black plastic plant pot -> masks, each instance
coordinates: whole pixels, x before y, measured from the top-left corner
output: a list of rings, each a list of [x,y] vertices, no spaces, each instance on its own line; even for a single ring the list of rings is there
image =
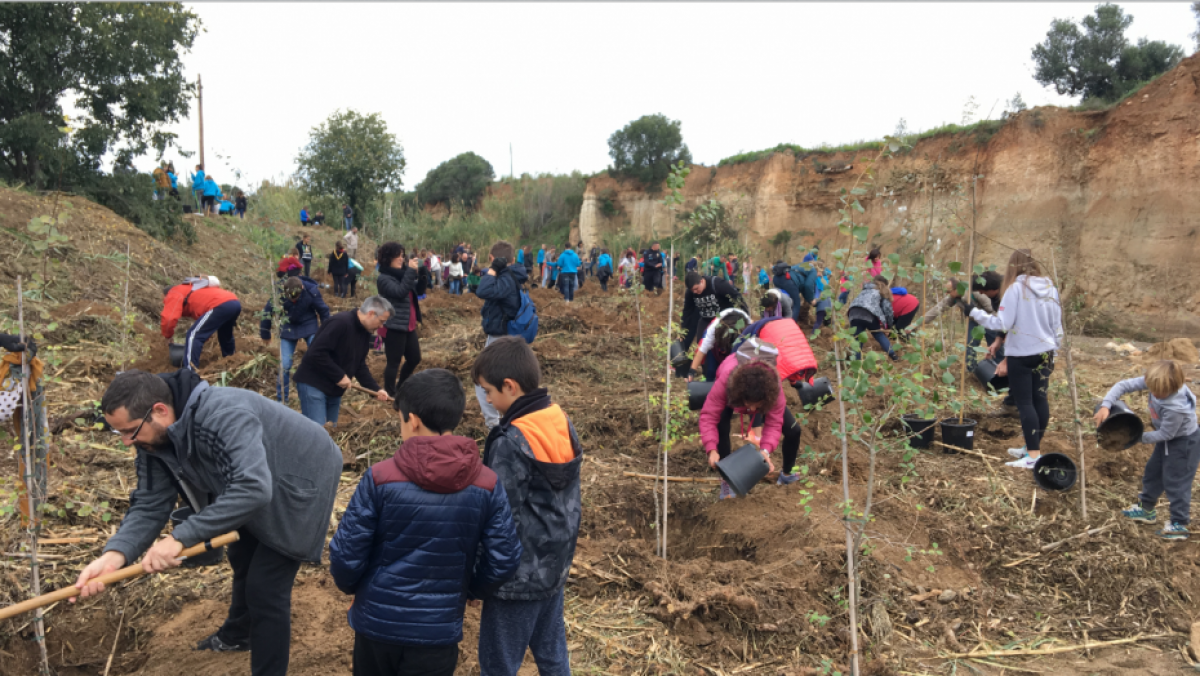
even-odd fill
[[[209,566],[218,564],[224,559],[224,547],[218,547],[197,555],[189,557],[181,564],[184,567],[194,567]],[[173,529],[194,515],[194,511],[189,505],[175,510],[171,514],[170,518]]]
[[[676,341],[671,343],[669,347],[669,358],[674,370],[676,377],[685,378],[689,375],[691,368],[691,362],[687,357],[680,342]]]
[[[1058,453],[1049,453],[1041,456],[1036,460],[1033,469],[1033,477],[1037,485],[1042,489],[1054,491],[1065,491],[1069,489],[1076,483],[1077,475],[1077,468],[1072,459],[1065,455]]]
[[[956,449],[973,450],[973,443],[977,421],[964,418],[960,424],[956,417],[941,421],[941,433],[944,453],[949,454],[957,453]]]
[[[798,391],[799,397],[803,405],[813,405],[832,398],[832,390],[830,382],[828,378],[823,377],[813,380],[812,385],[802,381],[796,386]]]
[[[769,465],[755,445],[747,443],[717,463],[717,469],[721,476],[735,493],[740,497],[744,497],[769,471]]]
[[[995,378],[996,370],[998,365],[996,361],[992,359],[985,359],[977,362],[972,372],[986,390],[990,382]]]
[[[911,446],[918,449],[928,449],[935,439],[937,419],[925,419],[910,415],[906,415],[901,417],[901,422],[905,430]]]
[[[703,408],[706,399],[714,384],[713,382],[696,381],[688,383],[688,402],[689,410],[693,411],[697,411]]]
[[[184,361],[186,348],[185,345],[173,343],[169,345],[169,360],[171,365],[178,368],[182,366]]]
[[[1117,451],[1127,449],[1140,442],[1144,429],[1144,425],[1140,417],[1121,401],[1116,401],[1110,408],[1110,415],[1097,430],[1099,445],[1106,450]],[[1102,407],[1103,401],[1094,408],[1096,412]]]

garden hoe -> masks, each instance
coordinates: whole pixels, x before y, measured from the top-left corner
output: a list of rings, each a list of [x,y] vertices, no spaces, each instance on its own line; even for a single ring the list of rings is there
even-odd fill
[[[74,586],[69,586],[62,589],[52,592],[0,609],[0,620],[6,619],[79,595],[80,589]],[[195,556],[216,548],[230,544],[239,540],[239,534],[234,531],[183,550],[180,554],[181,558]],[[123,580],[139,577],[145,574],[141,564],[136,563],[108,574],[97,577],[95,580],[101,582],[107,586]]]

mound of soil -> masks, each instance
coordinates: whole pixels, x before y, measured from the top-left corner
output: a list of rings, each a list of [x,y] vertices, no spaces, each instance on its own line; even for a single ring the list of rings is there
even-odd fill
[[[1152,345],[1146,352],[1145,360],[1173,360],[1188,363],[1200,362],[1200,352],[1191,339],[1182,337]]]

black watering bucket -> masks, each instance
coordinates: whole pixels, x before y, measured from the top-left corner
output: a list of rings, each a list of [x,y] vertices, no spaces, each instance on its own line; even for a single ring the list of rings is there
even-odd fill
[[[224,557],[224,547],[218,547],[194,556],[188,557],[181,566],[188,567],[196,567],[214,565],[220,563]],[[181,524],[194,514],[194,510],[189,505],[175,510],[171,514],[170,519],[173,528]]]
[[[813,380],[812,385],[802,381],[796,385],[802,405],[809,405],[816,404],[832,397],[832,390],[830,382],[828,378],[823,377]]]
[[[693,381],[688,384],[688,402],[689,410],[696,411],[702,409],[706,399],[714,384],[713,382]]]
[[[1106,450],[1124,450],[1140,442],[1144,429],[1144,425],[1140,417],[1121,401],[1115,401],[1110,408],[1110,415],[1098,429],[1098,443]],[[1094,408],[1096,412],[1102,407],[1103,401]]]
[[[682,347],[681,343],[677,342],[672,342],[669,347],[669,354],[670,362],[674,368],[676,377],[685,378],[689,375],[691,368],[691,363]]]
[[[1033,469],[1033,477],[1037,485],[1045,490],[1062,491],[1068,490],[1075,484],[1077,476],[1077,468],[1072,459],[1065,455],[1058,453],[1048,453],[1040,456],[1035,462]]]
[[[925,419],[907,415],[902,417],[901,421],[911,446],[918,449],[926,449],[934,442],[937,419]]]
[[[169,345],[169,360],[171,365],[175,367],[182,367],[184,362],[186,349],[186,345],[173,343]]]
[[[963,418],[961,425],[956,417],[941,421],[941,434],[943,444],[966,450],[973,450],[974,433],[977,422],[972,419]],[[955,449],[943,447],[943,452],[949,454],[957,453]]]
[[[769,465],[755,445],[747,443],[717,463],[717,469],[721,476],[739,497],[743,497],[769,472]]]
[[[977,362],[973,370],[975,376],[983,386],[986,389],[995,376],[997,367],[997,362],[992,359],[985,359]]]

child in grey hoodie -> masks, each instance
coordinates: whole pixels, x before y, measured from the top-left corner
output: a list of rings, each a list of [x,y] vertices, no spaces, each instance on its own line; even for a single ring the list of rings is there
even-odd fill
[[[1192,485],[1200,459],[1200,428],[1196,419],[1197,398],[1186,385],[1183,370],[1177,362],[1164,360],[1151,365],[1144,377],[1120,381],[1109,391],[1095,417],[1097,426],[1104,422],[1113,403],[1125,395],[1137,391],[1150,390],[1149,409],[1155,431],[1144,433],[1140,442],[1155,445],[1143,475],[1143,487],[1138,503],[1121,512],[1126,518],[1145,523],[1154,523],[1156,519],[1155,507],[1159,497],[1165,492],[1170,503],[1170,520],[1158,534],[1166,540],[1187,540]]]

